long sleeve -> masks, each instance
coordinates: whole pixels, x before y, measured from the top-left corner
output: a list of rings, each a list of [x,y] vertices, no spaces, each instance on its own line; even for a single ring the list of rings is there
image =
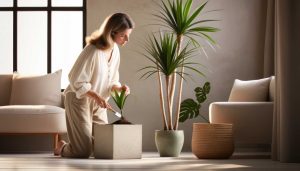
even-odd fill
[[[90,84],[91,79],[94,69],[95,65],[94,58],[96,50],[96,48],[91,45],[87,45],[83,50],[76,61],[68,76],[69,77],[70,87],[76,94],[77,99],[78,98],[82,98],[83,95],[89,91],[92,87],[91,82]]]
[[[121,83],[119,81],[119,71],[120,59],[120,55],[118,47],[116,46],[115,48],[117,52],[116,56],[117,58],[116,64],[114,70],[113,75],[112,73],[112,78],[110,84],[110,91],[114,85],[121,86]]]

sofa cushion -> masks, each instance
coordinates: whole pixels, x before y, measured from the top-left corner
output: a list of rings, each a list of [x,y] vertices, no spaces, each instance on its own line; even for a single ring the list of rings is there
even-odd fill
[[[12,74],[10,75],[0,75],[0,106],[7,105],[9,104],[10,97],[11,91],[12,78]]]
[[[233,102],[250,102],[267,101],[268,97],[269,91],[270,78],[263,78],[263,79],[244,81],[236,79],[235,79],[233,87],[230,94],[229,99],[228,101]]]
[[[6,106],[0,106],[0,132],[5,133],[45,133],[66,132],[66,127],[65,110],[59,107],[46,105],[10,105]]]
[[[39,76],[23,76],[19,74],[15,73],[14,73],[12,81],[12,87],[11,92],[10,105],[48,105],[61,106],[61,75],[62,71],[60,70],[56,72],[51,74],[50,74]]]

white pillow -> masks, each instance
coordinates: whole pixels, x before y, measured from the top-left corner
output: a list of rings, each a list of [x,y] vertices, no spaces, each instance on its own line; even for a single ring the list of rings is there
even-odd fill
[[[12,83],[11,95],[10,100],[10,105],[46,105],[61,106],[61,78],[62,70],[60,70],[50,74],[39,76],[22,76],[18,73],[14,73]]]
[[[249,102],[266,101],[268,100],[269,88],[270,82],[270,78],[265,78],[261,79],[255,80],[244,81],[236,79],[235,80],[233,87],[230,94],[229,99],[228,101],[233,102]]]

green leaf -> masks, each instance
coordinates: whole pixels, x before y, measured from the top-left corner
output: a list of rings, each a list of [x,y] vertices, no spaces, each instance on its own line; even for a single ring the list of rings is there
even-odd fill
[[[198,36],[203,39],[208,41],[203,41],[209,45],[217,43],[213,40],[214,39],[205,33],[216,32],[220,30],[220,29],[214,27],[206,26],[198,26],[211,21],[217,21],[219,20],[207,19],[202,19],[201,21],[200,15],[206,6],[208,2],[207,1],[200,5],[195,7],[193,12],[192,10],[191,12],[193,0],[168,0],[165,2],[161,0],[160,11],[154,15],[158,21],[161,21],[163,26],[169,28],[174,33],[176,33],[177,38],[180,36],[186,37],[190,39],[194,45],[200,46],[200,43],[190,36]],[[209,46],[212,47],[214,46]]]
[[[127,95],[126,97],[125,92],[127,91],[123,90],[121,92],[113,91],[111,95],[116,105],[117,105],[121,112],[121,114],[124,107],[125,103],[125,102],[127,98]]]
[[[207,98],[206,94],[207,95],[209,93],[210,89],[210,84],[211,83],[207,82],[202,86],[204,87],[198,87],[194,89],[196,90],[194,90],[196,94],[196,98],[198,102],[199,103],[203,103]]]
[[[144,67],[139,70],[145,72],[141,78],[147,78],[156,72],[161,71],[166,77],[176,72],[176,70],[182,67],[185,67],[191,71],[196,72],[200,74],[204,74],[195,67],[192,62],[189,62],[190,58],[192,57],[196,50],[195,48],[190,48],[190,43],[185,44],[182,48],[181,52],[177,55],[176,51],[178,47],[178,43],[172,34],[160,34],[158,37],[153,34],[149,36],[146,42],[146,45],[144,45],[146,52],[142,54],[145,57],[153,64],[150,66]]]
[[[211,87],[209,82],[206,82],[203,87],[203,89],[206,95],[207,94],[211,91],[210,90]]]
[[[196,98],[198,102],[198,103],[202,103],[207,99],[206,95],[201,87],[197,87],[197,89],[196,87],[194,91],[196,92]]]
[[[184,122],[185,120],[194,118],[198,116],[199,114],[199,110],[201,106],[201,105],[197,103],[192,99],[188,99],[184,100],[181,104],[181,108],[180,111],[179,120],[180,122]]]

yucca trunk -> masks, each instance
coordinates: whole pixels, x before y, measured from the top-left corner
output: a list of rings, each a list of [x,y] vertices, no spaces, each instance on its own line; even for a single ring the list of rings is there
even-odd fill
[[[170,99],[168,93],[170,90],[170,77],[168,76],[166,76],[166,88],[167,96],[168,112],[168,127],[169,129],[167,130],[173,130],[172,115],[171,111],[172,112],[170,104]]]
[[[173,106],[174,96],[176,84],[176,68],[174,72],[170,77],[171,77],[171,88],[168,94],[170,99],[171,113],[173,113]]]
[[[163,91],[163,87],[161,79],[161,73],[162,72],[158,71],[159,84],[160,92],[160,97],[161,109],[163,120],[163,124],[164,130],[168,130],[169,128],[167,124],[166,116],[165,112],[164,99]]]
[[[177,103],[177,107],[176,105],[177,109],[175,115],[176,115],[174,127],[173,129],[176,130],[178,129],[179,116],[180,112],[180,108],[181,102],[182,93],[183,77],[184,68],[183,64],[184,66],[184,61],[183,61],[181,69],[181,74],[182,74],[180,79],[179,86],[178,96]],[[177,38],[178,47],[177,51],[177,55],[179,55],[181,49],[181,45],[182,43],[183,37],[182,35],[178,35]]]

